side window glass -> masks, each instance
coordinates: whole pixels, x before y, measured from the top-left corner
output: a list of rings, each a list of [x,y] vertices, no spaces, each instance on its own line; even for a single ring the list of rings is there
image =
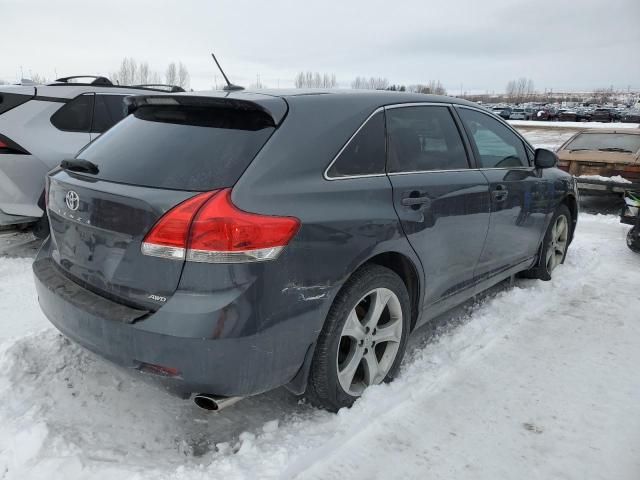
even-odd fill
[[[83,94],[67,103],[58,110],[51,118],[51,123],[60,130],[75,132],[89,132],[93,108],[94,94]]]
[[[125,117],[125,109],[124,100],[125,96],[119,95],[96,95],[93,121],[91,131],[94,133],[103,133]]]
[[[385,134],[385,122],[383,112],[378,112],[367,121],[353,138],[349,142],[328,171],[328,176],[334,178],[360,175],[381,174],[385,174],[385,159],[386,155]]]
[[[412,107],[392,108],[387,110],[387,128],[389,139],[389,172],[404,172],[438,170],[449,170],[464,169],[469,167],[466,152],[459,132],[448,108],[443,106],[426,106],[422,107]]]
[[[459,113],[468,132],[472,138],[476,148],[481,168],[503,168],[529,166],[529,160],[523,143],[520,138],[509,129],[498,121],[483,113],[460,107]]]

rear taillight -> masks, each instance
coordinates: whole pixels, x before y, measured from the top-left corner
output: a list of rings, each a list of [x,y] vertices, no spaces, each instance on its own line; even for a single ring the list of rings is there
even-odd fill
[[[4,136],[0,134],[0,154],[28,154],[28,152],[20,146],[11,140]]]
[[[231,200],[231,188],[218,191],[203,193],[189,199],[170,210],[158,221],[144,239],[142,246],[142,254],[178,260],[213,263],[241,263],[275,259],[296,233],[299,227],[299,220],[292,217],[271,216],[245,212],[234,206]]]

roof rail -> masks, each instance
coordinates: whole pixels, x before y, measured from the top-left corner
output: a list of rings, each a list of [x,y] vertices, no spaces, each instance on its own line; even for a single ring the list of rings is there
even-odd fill
[[[141,84],[139,85],[132,85],[131,88],[152,88],[157,89],[162,87],[167,88],[168,88],[168,91],[172,93],[185,92],[184,88],[181,87],[176,85],[164,84]]]
[[[69,81],[74,79],[83,78],[93,78],[94,80],[88,84],[92,85],[113,86],[113,83],[107,78],[103,76],[85,75],[79,75],[77,76],[72,76],[60,78],[55,80],[55,82],[66,83],[70,83]]]

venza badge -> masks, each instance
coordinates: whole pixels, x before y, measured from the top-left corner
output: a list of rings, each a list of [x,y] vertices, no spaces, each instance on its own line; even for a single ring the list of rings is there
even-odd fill
[[[66,205],[70,210],[74,211],[78,210],[80,202],[79,197],[79,196],[75,191],[69,190],[71,191],[68,191],[65,197],[65,201]]]

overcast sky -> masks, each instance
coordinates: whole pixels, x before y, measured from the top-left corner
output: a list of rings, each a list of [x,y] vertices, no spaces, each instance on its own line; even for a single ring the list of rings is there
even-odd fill
[[[124,55],[148,61],[152,69],[163,74],[169,61],[184,61],[190,73],[193,89],[211,89],[217,72],[208,54],[214,50],[233,82],[247,86],[259,75],[268,87],[289,87],[297,71],[308,70],[335,73],[340,86],[348,87],[355,76],[381,76],[393,83],[411,84],[440,79],[450,93],[503,91],[508,80],[523,76],[533,79],[536,89],[581,90],[609,86],[640,89],[640,0],[325,0],[320,2],[183,0],[171,2],[160,0],[0,0],[0,78],[16,82],[22,69],[27,78],[32,71],[48,78],[77,74],[107,74],[116,71]]]

